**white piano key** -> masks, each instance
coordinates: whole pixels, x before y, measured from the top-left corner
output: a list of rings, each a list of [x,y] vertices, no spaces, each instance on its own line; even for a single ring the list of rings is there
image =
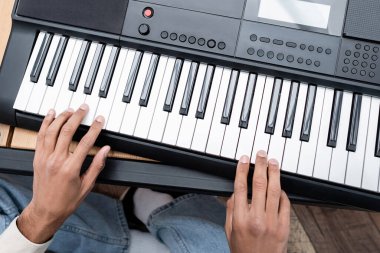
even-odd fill
[[[97,111],[98,105],[100,99],[99,94],[100,87],[104,76],[109,58],[112,50],[112,46],[111,45],[107,45],[104,51],[103,57],[99,68],[91,95],[87,95],[85,101],[85,103],[89,106],[89,110],[87,114],[82,123],[84,125],[90,126],[93,123],[94,119],[97,115],[95,115],[96,111]]]
[[[162,141],[168,115],[168,112],[164,111],[163,109],[168,89],[174,68],[176,58],[169,57],[166,68],[163,80],[161,86],[160,92],[155,109],[153,117],[148,136],[148,139],[153,141],[160,142]]]
[[[218,65],[215,69],[213,80],[209,96],[208,101],[206,112],[204,119],[197,119],[196,127],[191,147],[191,149],[202,152],[205,152],[208,138],[212,122],[219,91],[219,88],[222,80],[223,68]]]
[[[135,132],[134,131],[134,136],[146,139],[148,136],[149,130],[155,109],[160,92],[161,86],[165,72],[168,60],[168,56],[161,56],[158,65],[149,100],[147,107],[141,107],[139,117],[137,121]]]
[[[251,156],[253,146],[256,133],[257,125],[260,112],[262,99],[266,80],[266,76],[259,75],[255,86],[254,96],[251,109],[249,121],[247,129],[241,129],[238,146],[235,158],[237,161],[241,156],[246,155]]]
[[[268,157],[275,158],[281,165],[284,150],[285,146],[285,142],[286,138],[282,137],[283,129],[285,121],[287,110],[287,106],[290,92],[291,82],[287,80],[283,80],[282,88],[277,117],[275,131],[273,135],[271,135],[268,151]]]
[[[89,73],[92,62],[94,58],[96,49],[98,45],[98,43],[91,43],[83,69],[77,88],[77,89],[73,94],[73,96],[70,103],[70,108],[72,108],[76,110],[78,108],[84,103],[86,99],[86,95],[84,91],[85,83]]]
[[[296,111],[293,128],[292,137],[287,139],[286,140],[285,148],[282,163],[281,169],[289,172],[296,173],[297,169],[299,158],[301,147],[300,135],[302,127],[305,106],[308,89],[308,87],[305,83],[301,83],[299,89]]]
[[[61,62],[54,85],[52,86],[47,87],[47,90],[44,97],[39,114],[42,115],[46,115],[50,109],[54,108],[56,102],[60,91],[68,68],[69,68],[69,64],[73,51],[76,41],[75,39],[70,38],[67,43],[67,44],[64,55]]]
[[[99,105],[97,111],[95,115],[100,115],[104,117],[106,122],[108,121],[115,98],[116,92],[118,90],[119,82],[120,84],[120,79],[126,58],[128,53],[128,49],[124,48],[122,48],[119,55],[115,68],[109,89],[108,93],[106,98],[100,98]],[[106,124],[104,124],[104,129],[106,128]]]
[[[55,109],[57,115],[58,115],[68,109],[70,105],[71,100],[73,93],[69,88],[69,84],[72,73],[74,69],[75,65],[77,59],[81,48],[82,42],[82,40],[76,40],[76,41],[70,61],[60,90],[57,101],[56,100]]]
[[[186,86],[189,73],[191,65],[191,61],[184,61],[181,74],[178,85],[177,90],[176,96],[173,107],[171,113],[169,113],[162,142],[167,144],[174,145],[176,144],[183,116],[179,113],[184,91]]]
[[[319,134],[317,147],[314,168],[313,173],[313,177],[327,180],[328,178],[332,152],[332,148],[327,145],[329,130],[330,121],[333,104],[334,96],[334,90],[327,88],[325,92],[325,98],[323,104],[323,109]]]
[[[297,171],[298,174],[309,176],[312,176],[314,167],[315,157],[316,156],[318,140],[322,115],[325,93],[326,89],[321,87],[317,87],[317,90],[315,99],[313,116],[311,129],[310,134],[310,138],[308,142],[301,142],[301,149],[300,151]],[[326,141],[327,144],[327,138]]]
[[[131,72],[132,64],[135,56],[136,50],[128,50],[127,56],[125,61],[120,79],[118,86],[112,106],[108,120],[106,123],[106,129],[110,131],[118,133],[120,130],[123,119],[124,112],[128,104],[122,101],[123,95],[128,78]]]
[[[136,124],[140,109],[139,103],[141,94],[144,84],[145,79],[147,74],[150,62],[152,57],[152,53],[145,52],[143,56],[141,63],[136,81],[132,95],[132,99],[126,108],[123,121],[121,126],[120,133],[132,136],[134,132]]]
[[[213,116],[211,128],[209,134],[208,140],[207,142],[206,153],[218,156],[220,155],[226,125],[221,123],[222,116],[227,92],[232,71],[232,70],[228,68],[224,68],[222,78],[220,85],[219,92],[216,104],[215,111]]]
[[[368,130],[369,117],[371,106],[371,98],[368,96],[362,96],[361,108],[359,125],[357,143],[356,148],[356,152],[348,152],[348,160],[347,164],[346,173],[345,184],[357,187],[361,187],[362,183],[363,168],[364,168],[366,149],[366,142],[370,136]],[[374,176],[378,175],[375,172]],[[379,166],[376,167],[379,168]]]
[[[353,96],[351,92],[344,92],[343,95],[341,114],[339,124],[339,128],[337,144],[336,148],[332,148],[332,156],[330,165],[329,180],[335,182],[340,183],[344,183],[347,163],[348,152],[346,149],[347,139],[351,112],[352,102],[352,98]]]
[[[34,86],[35,85],[34,83],[30,81],[30,75],[35,62],[39,51],[46,33],[41,31],[38,35],[35,45],[34,45],[32,53],[25,73],[19,90],[14,104],[13,107],[14,109],[22,111],[25,111],[27,105]]]
[[[264,90],[263,99],[261,104],[261,108],[257,127],[255,139],[252,151],[251,158],[251,162],[255,164],[256,154],[256,153],[261,150],[268,151],[269,144],[270,140],[270,135],[265,133],[265,131],[267,120],[268,113],[270,105],[271,97],[274,84],[274,78],[272,77],[267,77]]]
[[[186,148],[190,148],[194,133],[197,121],[196,117],[196,113],[199,100],[207,68],[207,64],[201,63],[199,66],[197,78],[195,84],[191,100],[190,108],[187,116],[183,116],[183,117],[176,145],[180,147]]]
[[[235,159],[236,152],[239,139],[240,133],[241,128],[239,126],[241,113],[243,106],[244,98],[246,89],[248,83],[249,73],[245,72],[240,72],[238,83],[231,115],[230,124],[226,126],[221,152],[221,156],[228,158]]]
[[[379,117],[380,99],[373,97],[371,100],[371,104],[370,108],[367,138],[365,153],[364,160],[363,172],[362,181],[361,187],[368,190],[377,191],[378,189],[379,178],[380,170],[380,158],[375,156],[375,152],[376,140]]]
[[[43,66],[41,72],[40,76],[37,83],[34,86],[27,105],[26,110],[28,112],[32,113],[37,114],[40,110],[41,105],[47,88],[46,79],[49,70],[51,65],[58,46],[59,41],[61,37],[62,36],[56,35],[54,35]]]

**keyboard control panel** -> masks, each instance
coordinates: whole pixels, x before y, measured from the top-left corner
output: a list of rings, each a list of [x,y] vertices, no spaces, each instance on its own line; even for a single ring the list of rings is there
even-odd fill
[[[335,71],[335,65],[337,61],[340,41],[339,37],[330,36],[322,34],[301,31],[288,28],[252,22],[244,21],[242,23],[236,57],[241,58],[300,69],[325,74],[334,75]]]
[[[337,75],[341,77],[353,79],[367,82],[376,83],[380,83],[380,45],[372,43],[361,41],[349,39],[343,39],[341,47],[339,61],[337,69]]]

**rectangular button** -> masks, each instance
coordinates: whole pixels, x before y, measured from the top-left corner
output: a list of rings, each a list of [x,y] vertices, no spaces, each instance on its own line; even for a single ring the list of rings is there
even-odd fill
[[[239,74],[240,74],[238,70],[233,70],[231,76],[227,93],[225,100],[223,112],[222,116],[221,123],[228,125],[230,121],[231,114],[234,102],[237,85],[238,84]]]
[[[240,119],[239,126],[241,128],[247,129],[248,127],[250,117],[251,113],[253,100],[254,96],[256,83],[257,79],[257,75],[250,73],[247,88],[245,95],[244,100],[242,111]]]
[[[327,143],[328,146],[334,148],[336,147],[337,143],[339,129],[339,125],[341,113],[343,96],[343,91],[337,90],[334,93],[334,99],[333,106],[331,114],[331,119],[330,123],[329,132]]]
[[[146,78],[145,79],[143,89],[141,94],[140,99],[139,105],[142,106],[146,107],[148,104],[149,98],[151,93],[153,82],[155,78],[157,68],[160,57],[159,55],[155,54],[153,54],[150,62]]]
[[[70,90],[75,92],[77,89],[78,84],[83,71],[83,69],[91,43],[88,41],[83,41],[82,44],[80,52],[75,65],[73,73],[72,73],[69,85],[69,88]]]
[[[53,86],[55,82],[57,75],[59,69],[65,52],[68,41],[68,37],[61,37],[55,54],[53,60],[53,61],[49,70],[48,73],[46,80],[46,84],[49,86]]]
[[[123,102],[128,103],[130,103],[132,96],[134,88],[139,70],[143,54],[141,51],[136,51],[134,59],[132,66],[126,85],[123,97]]]
[[[180,114],[186,116],[188,113],[190,106],[191,99],[194,87],[198,72],[199,65],[200,64],[196,62],[192,62],[191,65],[190,72],[187,81],[183,97],[180,109]]]
[[[98,44],[96,49],[94,57],[92,61],[88,75],[85,83],[84,92],[89,95],[93,92],[92,91],[98,71],[99,71],[100,64],[102,60],[105,48],[105,45],[103,44]]]
[[[292,136],[294,122],[297,105],[298,94],[299,90],[299,83],[297,82],[292,82],[287,106],[287,110],[285,120],[282,136],[287,138],[291,138]]]
[[[120,49],[119,47],[113,47],[111,53],[110,57],[108,61],[105,74],[102,80],[101,87],[100,86],[99,96],[103,98],[106,98],[108,93],[109,88],[112,80],[116,64],[119,55]]]
[[[170,82],[167,94],[165,99],[164,108],[165,111],[170,112],[172,111],[173,106],[176,95],[178,85],[182,69],[183,65],[183,60],[181,59],[176,59],[174,68]]]
[[[36,59],[31,72],[30,77],[30,81],[36,83],[37,83],[43,66],[49,49],[53,36],[52,34],[48,33],[47,32],[44,36],[43,40]]]
[[[206,73],[201,92],[196,114],[196,118],[201,119],[203,119],[205,115],[210,91],[215,69],[215,67],[211,65],[208,65],[207,68]]]
[[[362,95],[358,94],[354,94],[353,101],[351,113],[349,127],[348,139],[347,144],[347,151],[355,152],[356,150],[357,141],[358,135],[359,125],[361,114],[360,116],[362,100]]]
[[[314,85],[309,85],[308,88],[307,98],[306,102],[304,115],[303,118],[303,122],[301,132],[300,140],[304,142],[308,142],[310,139],[311,130],[314,113],[315,102],[317,90],[317,87]],[[318,133],[314,133],[312,134],[316,134]]]
[[[265,133],[273,135],[275,130],[276,123],[278,110],[280,99],[282,87],[282,84],[283,80],[279,78],[275,78],[274,85],[271,98],[269,111],[268,113],[266,126]]]

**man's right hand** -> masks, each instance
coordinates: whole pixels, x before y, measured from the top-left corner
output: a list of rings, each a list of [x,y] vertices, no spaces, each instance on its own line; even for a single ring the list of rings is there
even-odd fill
[[[225,229],[227,237],[232,253],[285,253],[287,250],[287,245],[290,227],[290,203],[286,194],[281,190],[280,181],[280,171],[278,162],[274,160],[267,161],[267,154],[263,151],[259,151],[257,155],[254,174],[252,184],[252,201],[249,205],[247,195],[248,191],[247,180],[249,169],[250,159],[246,155],[241,158],[237,167],[234,188],[234,193],[227,203],[227,213]]]

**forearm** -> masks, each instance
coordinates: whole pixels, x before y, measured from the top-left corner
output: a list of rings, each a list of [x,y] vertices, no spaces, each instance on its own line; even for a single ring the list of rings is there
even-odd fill
[[[50,244],[52,240],[49,241],[42,244],[37,244],[32,242],[25,237],[20,231],[17,225],[17,221],[19,217],[16,217],[12,222],[6,230],[0,236],[0,252],[15,253],[42,253],[46,251]]]

